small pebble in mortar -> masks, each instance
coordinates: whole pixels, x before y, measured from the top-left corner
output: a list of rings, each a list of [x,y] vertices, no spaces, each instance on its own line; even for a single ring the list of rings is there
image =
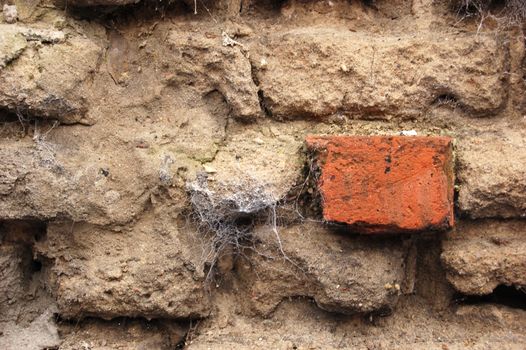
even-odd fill
[[[3,17],[5,22],[11,24],[16,22],[18,18],[17,8],[16,5],[12,5],[4,4],[3,7]]]

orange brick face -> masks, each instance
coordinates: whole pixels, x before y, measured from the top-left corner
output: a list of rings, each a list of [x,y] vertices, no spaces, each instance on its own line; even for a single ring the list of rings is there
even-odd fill
[[[452,141],[449,137],[366,136],[309,136],[306,141],[309,149],[315,153],[321,170],[321,174],[318,185],[323,201],[323,215],[325,220],[347,224],[359,232],[368,233],[413,232],[426,230],[447,229],[454,225],[453,172]]]

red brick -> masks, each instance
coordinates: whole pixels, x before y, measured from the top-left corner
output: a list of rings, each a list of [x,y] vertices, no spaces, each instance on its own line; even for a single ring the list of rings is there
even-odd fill
[[[310,150],[316,154],[321,173],[318,185],[322,198],[324,220],[348,224],[355,230],[365,233],[413,232],[425,230],[448,229],[454,225],[452,140],[447,137],[367,136],[309,136],[306,141]]]

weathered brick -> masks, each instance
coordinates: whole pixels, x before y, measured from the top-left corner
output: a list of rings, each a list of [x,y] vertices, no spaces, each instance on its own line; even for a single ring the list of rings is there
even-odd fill
[[[473,116],[493,115],[502,108],[506,100],[507,47],[495,35],[463,33],[445,34],[438,36],[434,33],[414,32],[408,35],[376,35],[324,27],[292,30],[285,33],[277,32],[265,38],[265,45],[251,49],[251,60],[256,68],[263,57],[266,62],[264,68],[255,70],[265,108],[276,118],[295,119],[308,117],[324,119],[336,114],[343,114],[359,118],[419,118],[429,105],[439,100],[444,94],[454,96],[458,104]]]
[[[352,228],[364,233],[411,232],[424,230],[447,229],[454,225],[452,141],[449,137],[361,136],[308,136],[307,141],[308,148],[316,154],[321,172],[318,185],[322,198],[324,220],[349,224]]]

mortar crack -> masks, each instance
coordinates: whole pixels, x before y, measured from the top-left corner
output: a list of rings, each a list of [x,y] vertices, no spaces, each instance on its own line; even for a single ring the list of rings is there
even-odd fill
[[[247,58],[249,62],[251,69],[251,77],[253,82],[257,89],[257,92],[260,108],[262,112],[265,116],[270,118],[273,116],[272,112],[268,106],[266,100],[265,94],[263,89],[261,88],[259,80],[257,76],[257,68],[252,60],[251,60]]]

